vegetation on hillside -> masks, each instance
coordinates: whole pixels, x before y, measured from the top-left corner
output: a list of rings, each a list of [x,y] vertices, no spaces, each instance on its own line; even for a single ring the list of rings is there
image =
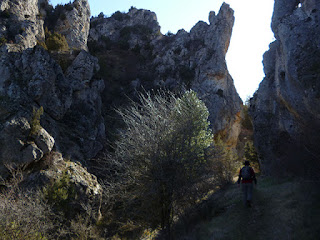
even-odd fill
[[[43,42],[39,41],[38,44],[39,45],[43,47],[45,49],[50,51],[54,51],[65,52],[69,50],[69,46],[66,39],[63,35],[56,32],[50,32],[47,27],[45,30],[45,42]]]

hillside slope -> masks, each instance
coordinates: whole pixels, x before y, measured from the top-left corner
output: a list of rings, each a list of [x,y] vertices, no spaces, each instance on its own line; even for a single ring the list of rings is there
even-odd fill
[[[320,232],[320,227],[318,223],[320,212],[320,194],[315,182],[309,182],[298,180],[276,180],[269,178],[260,178],[257,185],[254,190],[254,202],[252,208],[243,207],[241,192],[236,184],[230,186],[226,189],[220,191],[212,196],[207,202],[206,207],[201,210],[203,213],[202,220],[197,222],[193,227],[188,229],[184,234],[180,233],[176,235],[185,235],[179,239],[191,240],[192,239],[202,240],[223,239],[252,239],[256,240],[263,239],[318,239]]]

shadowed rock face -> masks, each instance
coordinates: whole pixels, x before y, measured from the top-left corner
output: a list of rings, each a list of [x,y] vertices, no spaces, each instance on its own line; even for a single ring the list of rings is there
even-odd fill
[[[250,112],[253,119],[255,143],[259,152],[263,169],[266,174],[277,174],[292,173],[313,176],[320,170],[319,158],[320,154],[318,144],[320,140],[320,59],[320,2],[315,0],[304,0],[300,6],[298,1],[283,1],[277,0],[275,3],[272,21],[272,28],[275,34],[276,41],[270,44],[270,49],[264,55],[263,63],[266,76],[260,85],[251,102]]]

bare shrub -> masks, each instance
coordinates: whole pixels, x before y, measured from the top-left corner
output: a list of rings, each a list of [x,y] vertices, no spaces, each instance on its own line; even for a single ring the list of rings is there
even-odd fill
[[[105,214],[105,221],[119,230],[130,232],[139,231],[144,228],[156,228],[160,225],[170,236],[170,227],[177,217],[198,200],[208,193],[208,191],[221,183],[221,178],[230,179],[229,171],[232,167],[222,162],[228,157],[222,156],[213,144],[213,136],[209,126],[208,118],[209,114],[207,109],[203,102],[197,98],[196,93],[188,90],[182,97],[176,98],[171,92],[159,92],[153,96],[149,93],[140,96],[139,103],[133,102],[128,108],[117,110],[126,125],[126,129],[120,131],[119,139],[115,144],[113,151],[106,152],[95,160],[99,167],[99,175],[104,179],[105,205],[108,219]]]
[[[46,239],[52,234],[53,230],[56,226],[50,219],[54,216],[51,211],[47,204],[41,199],[39,192],[28,192],[16,191],[15,193],[11,192],[5,193],[0,194],[0,231],[1,239],[14,239],[18,240],[31,239],[31,240]]]

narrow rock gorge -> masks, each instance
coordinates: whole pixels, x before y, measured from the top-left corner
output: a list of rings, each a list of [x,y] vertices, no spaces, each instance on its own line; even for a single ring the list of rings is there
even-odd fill
[[[251,114],[253,119],[255,144],[259,152],[262,169],[265,174],[276,175],[296,174],[311,177],[319,176],[320,165],[319,160],[320,153],[318,145],[320,138],[320,114],[320,64],[320,36],[320,2],[315,0],[294,1],[288,0],[276,0],[272,20],[272,27],[276,40],[270,44],[270,49],[264,55],[263,61],[265,76],[251,102]]]

